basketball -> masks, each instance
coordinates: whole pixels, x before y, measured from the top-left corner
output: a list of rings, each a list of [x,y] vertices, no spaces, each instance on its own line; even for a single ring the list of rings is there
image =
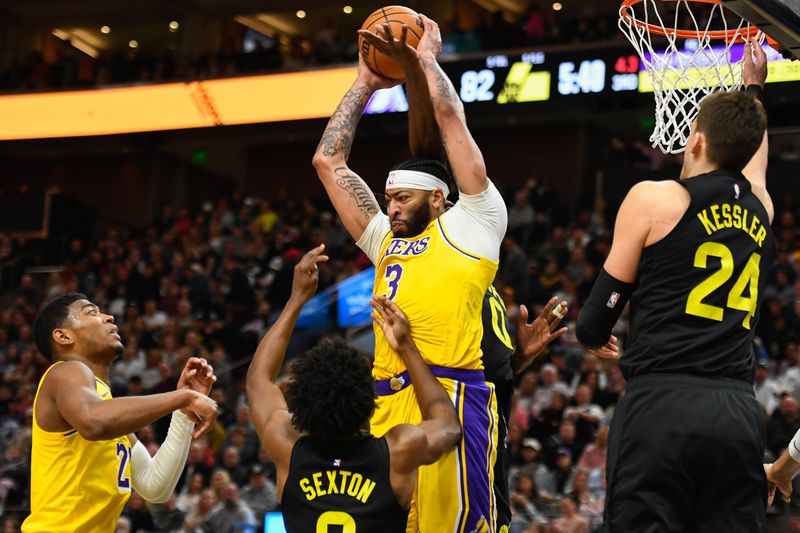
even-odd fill
[[[387,27],[395,38],[399,38],[404,24],[408,27],[407,43],[415,49],[424,32],[424,28],[418,14],[411,9],[403,6],[387,6],[374,11],[362,24],[361,29],[377,34],[376,25],[380,24]],[[401,65],[391,57],[374,48],[368,41],[359,36],[358,48],[361,55],[370,69],[377,74],[395,80],[403,80],[405,76]]]

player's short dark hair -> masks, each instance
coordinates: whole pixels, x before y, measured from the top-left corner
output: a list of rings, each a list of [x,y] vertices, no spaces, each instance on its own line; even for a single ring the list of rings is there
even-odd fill
[[[293,378],[288,382],[285,392],[287,405],[292,415],[292,421],[297,430],[318,437],[340,440],[356,436],[372,414],[375,406],[374,382],[371,373],[371,364],[367,357],[350,347],[341,339],[324,340],[292,364]]]
[[[33,334],[36,345],[41,354],[52,361],[54,356],[53,347],[52,332],[56,329],[62,327],[69,313],[69,306],[76,301],[83,299],[88,299],[86,295],[79,293],[72,292],[62,294],[52,299],[41,309],[34,320],[33,329]]]
[[[452,179],[449,171],[443,163],[437,159],[428,157],[418,157],[400,163],[391,169],[392,171],[397,170],[409,170],[428,173],[444,181],[452,190]]]
[[[722,169],[740,171],[744,168],[756,152],[761,144],[767,125],[767,118],[763,106],[750,95],[740,91],[718,92],[708,96],[701,101],[695,130],[703,133],[707,141],[707,154],[710,161]]]

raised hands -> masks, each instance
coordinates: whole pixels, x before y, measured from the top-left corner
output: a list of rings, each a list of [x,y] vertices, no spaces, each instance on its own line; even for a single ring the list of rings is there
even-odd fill
[[[410,331],[410,325],[407,318],[401,310],[393,302],[383,295],[371,297],[370,303],[374,309],[372,316],[373,320],[381,327],[387,340],[393,349],[402,355],[404,347],[409,346],[412,342]]]
[[[359,52],[358,59],[358,79],[372,91],[394,87],[402,82],[402,80],[395,80],[378,75],[369,68],[361,54]]]
[[[358,34],[378,50],[388,56],[393,57],[406,70],[407,66],[418,60],[421,54],[432,54],[434,58],[438,57],[442,44],[440,31],[437,23],[425,16],[420,14],[419,16],[424,28],[424,33],[419,42],[416,49],[407,43],[408,27],[403,24],[399,35],[395,35],[390,26],[375,25],[376,33],[366,30],[359,30]]]
[[[744,49],[743,68],[743,82],[745,86],[752,85],[758,85],[763,87],[766,82],[768,72],[766,55],[760,43],[756,42],[747,42]]]
[[[187,361],[179,378],[176,390],[188,389],[198,394],[187,407],[183,408],[181,412],[191,419],[197,425],[192,438],[196,438],[212,428],[216,419],[217,409],[217,404],[207,396],[216,381],[216,377],[213,372],[213,368],[203,358],[193,357]]]
[[[359,35],[379,51],[386,55],[394,58],[404,69],[413,62],[418,61],[416,49],[407,43],[408,27],[404,24],[399,36],[394,35],[390,27],[378,24],[375,27],[377,34],[367,30],[358,30]]]
[[[319,276],[319,269],[318,264],[329,260],[328,256],[323,254],[326,245],[322,244],[306,253],[301,259],[294,269],[291,297],[297,299],[303,303],[307,302],[317,291]]]
[[[434,58],[438,58],[442,45],[442,40],[440,30],[437,23],[424,15],[420,14],[420,18],[423,24],[424,29],[424,33],[417,47],[416,51],[419,56],[426,54],[430,54]]]
[[[529,312],[525,305],[520,306],[519,328],[517,336],[519,349],[522,361],[515,361],[514,365],[517,372],[526,367],[535,359],[542,354],[546,346],[568,331],[566,327],[556,329],[567,311],[567,302],[562,302],[556,306],[558,297],[552,297],[532,323],[528,323]]]
[[[190,391],[192,394],[189,404],[181,411],[188,416],[190,420],[196,424],[195,429],[192,434],[192,438],[197,438],[212,428],[216,422],[217,410],[217,403],[209,397],[195,391]]]
[[[208,395],[216,379],[212,368],[205,359],[195,357],[191,357],[186,363],[178,380],[177,389],[188,388],[202,394]]]

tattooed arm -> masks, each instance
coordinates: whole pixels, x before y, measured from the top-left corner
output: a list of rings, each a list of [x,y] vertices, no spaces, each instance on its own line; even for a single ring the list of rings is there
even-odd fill
[[[435,22],[423,15],[419,15],[425,27],[425,32],[417,48],[417,52],[424,72],[431,95],[435,117],[453,174],[460,191],[467,195],[480,194],[489,187],[484,160],[467,127],[463,105],[458,97],[452,84],[435,60],[441,45],[441,38],[438,26]]]
[[[359,30],[358,34],[378,50],[395,59],[403,68],[406,78],[406,92],[409,104],[408,111],[409,142],[412,158],[428,157],[443,161],[445,156],[426,78],[415,49],[407,44],[408,27],[403,25],[399,35],[388,26],[375,24],[375,33],[367,30]]]
[[[355,240],[359,240],[372,217],[379,212],[379,206],[373,194],[361,177],[351,170],[347,164],[355,134],[356,127],[369,100],[375,90],[393,85],[397,82],[380,77],[371,72],[359,57],[358,77],[343,98],[327,125],[312,161],[317,173],[346,229]]]

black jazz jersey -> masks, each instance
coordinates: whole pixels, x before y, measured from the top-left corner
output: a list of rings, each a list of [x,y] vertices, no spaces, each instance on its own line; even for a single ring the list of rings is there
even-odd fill
[[[497,385],[513,381],[513,372],[511,366],[511,359],[513,352],[513,347],[509,332],[509,326],[506,308],[504,303],[494,286],[490,285],[484,296],[482,308],[482,317],[483,333],[481,344],[484,373],[486,380]]]
[[[498,527],[510,524],[511,518],[511,510],[509,504],[508,456],[505,443],[514,387],[513,372],[511,365],[513,348],[509,332],[509,324],[506,307],[494,286],[490,285],[483,298],[482,317],[483,333],[481,345],[485,379],[494,384],[499,408],[500,419],[497,445],[499,452],[494,468],[494,489],[497,507]]]
[[[653,373],[677,373],[729,378],[752,381],[754,372],[752,338],[756,328],[765,282],[775,254],[775,241],[765,207],[752,192],[750,184],[741,173],[720,170],[679,181],[692,196],[689,207],[674,229],[662,240],[644,249],[638,271],[637,286],[631,298],[631,328],[627,348],[619,364],[626,378]]]
[[[340,442],[317,439],[304,435],[293,446],[288,475],[282,497],[281,506],[287,533],[312,533],[357,532],[402,533],[406,531],[408,511],[399,505],[390,483],[390,456],[386,439],[363,436]]]

